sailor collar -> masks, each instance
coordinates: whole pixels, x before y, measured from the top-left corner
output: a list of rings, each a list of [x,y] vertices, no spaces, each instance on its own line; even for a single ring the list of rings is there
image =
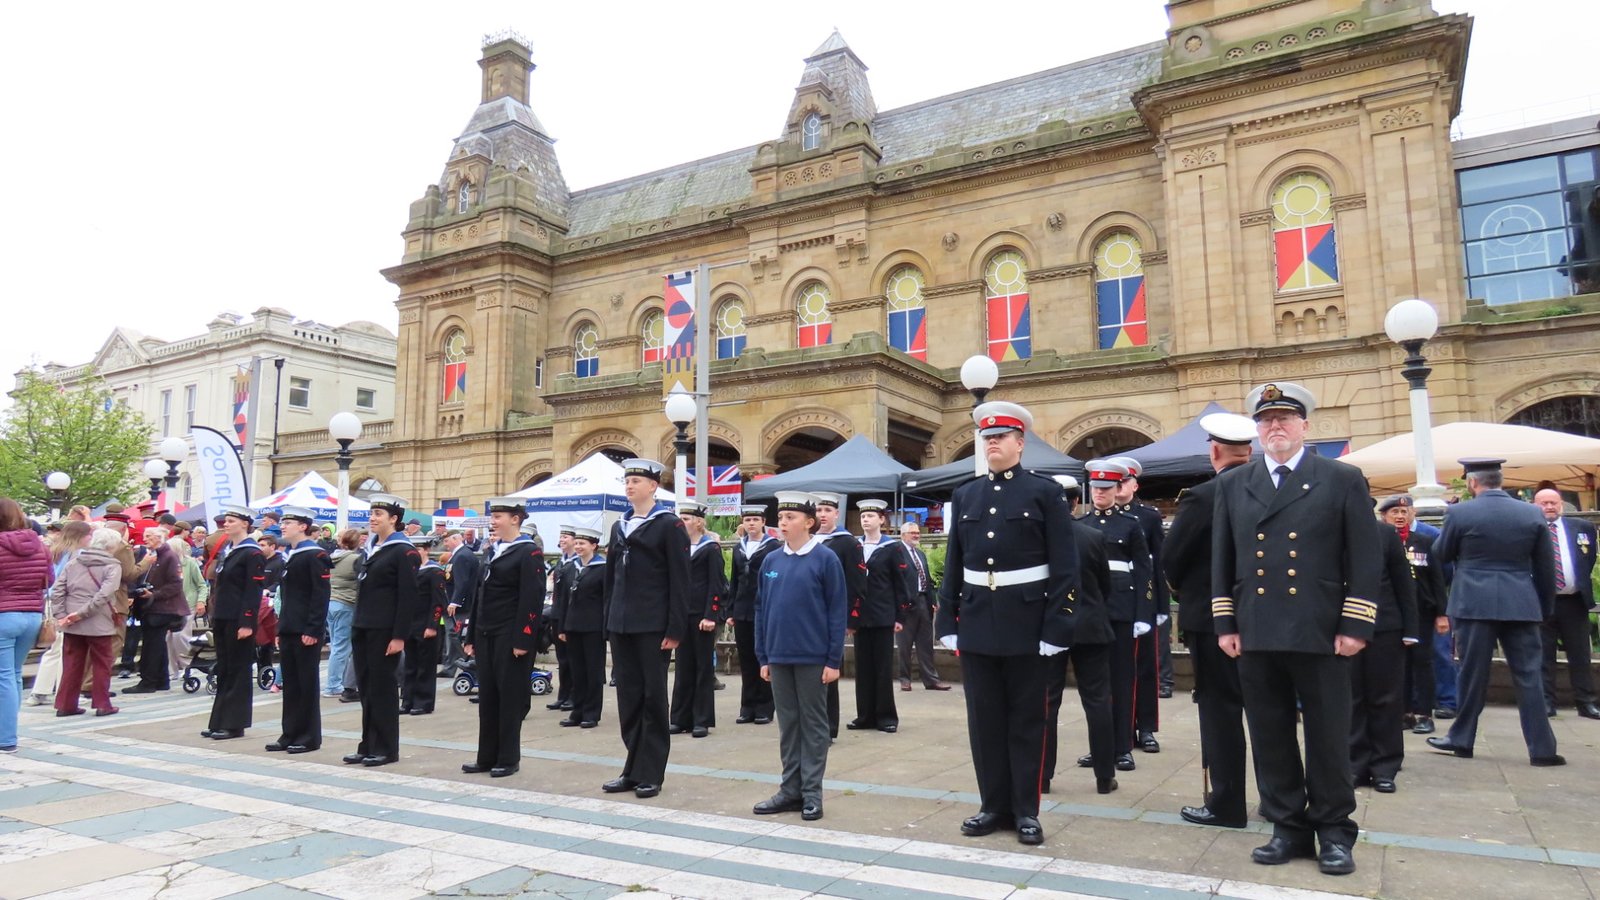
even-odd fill
[[[697,543],[690,547],[690,552],[691,556],[695,555],[708,544],[717,543],[709,534],[704,534]]]
[[[402,546],[411,548],[415,546],[403,532],[395,531],[388,537],[369,549],[368,554],[369,559],[381,551],[392,546]]]
[[[520,534],[510,542],[497,542],[493,547],[493,552],[491,558],[491,562],[498,559],[505,551],[508,548],[514,545],[522,543],[532,543],[531,536]]]
[[[419,567],[419,572],[432,568],[433,569],[441,569],[444,568],[430,558]]]
[[[792,549],[786,542],[783,546],[783,551],[786,555],[797,556],[803,556],[808,554],[816,547],[820,545],[821,541],[819,536],[814,535],[798,550]]]
[[[619,526],[624,537],[629,537],[634,530],[651,521],[664,516],[676,519],[676,513],[670,508],[657,509],[642,517],[630,513],[630,514],[619,521]]]
[[[321,546],[314,541],[308,538],[297,545],[287,553],[290,559],[295,555],[305,552],[315,550],[322,550]]]
[[[603,555],[596,553],[587,564],[582,563],[581,558],[574,557],[574,561],[578,563],[578,567],[580,570],[596,566],[605,564],[606,560]]]

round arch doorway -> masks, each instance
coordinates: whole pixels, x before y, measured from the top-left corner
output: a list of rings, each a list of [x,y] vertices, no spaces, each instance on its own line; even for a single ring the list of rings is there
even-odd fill
[[[1565,395],[1544,400],[1524,409],[1507,419],[1506,424],[1529,426],[1592,438],[1600,438],[1600,395]]]
[[[1110,427],[1096,430],[1087,434],[1066,451],[1068,455],[1076,459],[1085,461],[1118,455],[1152,443],[1152,439],[1138,431],[1123,427]]]
[[[774,451],[775,474],[780,474],[815,462],[844,443],[846,438],[829,429],[816,426],[808,426],[789,435]]]

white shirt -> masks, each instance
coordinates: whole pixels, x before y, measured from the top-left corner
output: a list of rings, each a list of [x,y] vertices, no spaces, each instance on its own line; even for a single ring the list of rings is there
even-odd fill
[[[1561,517],[1557,517],[1553,522],[1547,522],[1547,525],[1554,525],[1560,565],[1562,573],[1568,589],[1563,594],[1577,594],[1577,588],[1574,563],[1571,557],[1564,521]]]
[[[790,555],[806,555],[815,547],[819,545],[820,539],[818,536],[814,535],[798,550],[793,549],[785,542],[783,546],[784,553]]]
[[[1275,471],[1280,465],[1286,465],[1292,470],[1297,469],[1305,452],[1304,445],[1286,461],[1280,462],[1274,461],[1269,454],[1263,454],[1263,461],[1275,487],[1279,487],[1279,477]]]
[[[863,557],[864,561],[869,561],[875,550],[885,544],[892,542],[893,539],[880,533],[876,541],[869,541],[864,534],[860,539],[863,550]]]

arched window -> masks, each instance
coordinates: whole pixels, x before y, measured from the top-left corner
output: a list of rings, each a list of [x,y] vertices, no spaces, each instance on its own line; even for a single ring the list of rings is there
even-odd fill
[[[991,256],[985,268],[987,339],[987,354],[996,362],[1031,359],[1031,318],[1025,261],[1019,252],[1005,248]]]
[[[598,332],[594,325],[585,323],[576,330],[574,337],[574,374],[579,378],[593,377],[599,375]]]
[[[724,299],[717,309],[716,318],[716,359],[734,359],[743,354],[746,343],[746,334],[743,302],[736,298],[730,297]]]
[[[829,296],[827,289],[822,283],[813,281],[801,287],[797,301],[798,323],[798,343],[801,348],[824,346],[831,344],[831,315],[828,308]]]
[[[468,211],[470,200],[471,186],[469,182],[463,180],[458,187],[457,196],[457,213],[464,213]]]
[[[892,347],[924,362],[927,358],[927,329],[926,310],[923,296],[924,276],[915,266],[897,267],[886,280],[887,321],[888,341]]]
[[[1104,237],[1097,245],[1095,255],[1095,269],[1098,324],[1098,350],[1142,346],[1148,345],[1148,325],[1146,311],[1146,285],[1142,264],[1142,246],[1137,236],[1127,230],[1119,230]]]
[[[653,311],[645,317],[642,328],[642,363],[646,364],[662,362],[663,357],[664,316],[660,311]]]
[[[802,151],[812,151],[820,148],[822,136],[822,126],[820,114],[812,111],[804,117],[801,128]]]
[[[458,403],[464,401],[467,384],[467,342],[465,333],[460,327],[450,331],[445,338],[442,347],[443,371],[442,398],[444,403]]]
[[[1337,285],[1339,280],[1335,227],[1331,190],[1325,180],[1310,172],[1298,172],[1279,180],[1272,193],[1273,223],[1277,290],[1281,292]]]

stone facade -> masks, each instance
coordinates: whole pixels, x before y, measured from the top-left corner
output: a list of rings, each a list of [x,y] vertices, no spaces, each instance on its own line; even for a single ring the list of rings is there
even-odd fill
[[[411,207],[401,263],[383,273],[400,291],[391,488],[422,505],[520,488],[601,449],[671,458],[671,427],[662,417],[660,364],[644,362],[667,273],[712,263],[712,327],[727,302],[742,308],[742,354],[713,362],[710,431],[716,462],[738,460],[747,476],[790,467],[860,432],[914,468],[943,463],[970,452],[970,399],[956,375],[963,359],[987,351],[1002,362],[996,397],[1029,404],[1042,435],[1077,455],[1110,452],[1164,437],[1213,400],[1236,409],[1253,383],[1280,378],[1304,382],[1321,400],[1312,438],[1363,446],[1410,427],[1399,350],[1382,334],[1383,315],[1396,300],[1417,295],[1435,303],[1444,327],[1429,347],[1435,420],[1504,419],[1553,391],[1594,391],[1594,312],[1535,319],[1468,304],[1449,126],[1458,111],[1471,19],[1434,13],[1427,0],[1172,0],[1164,41],[894,110],[877,111],[863,65],[836,32],[807,60],[779,136],[751,147],[596,188],[568,192],[549,137],[528,104],[532,59],[514,35],[486,41],[482,100],[437,182]],[[920,280],[926,345],[894,349],[891,284],[912,266]],[[1015,258],[1026,277],[1027,330],[994,331],[997,264]],[[1137,248],[1137,301],[1106,320],[1116,241]],[[827,298],[832,340],[808,347],[802,301],[820,286]],[[1293,242],[1303,239],[1305,272],[1287,278]]]

